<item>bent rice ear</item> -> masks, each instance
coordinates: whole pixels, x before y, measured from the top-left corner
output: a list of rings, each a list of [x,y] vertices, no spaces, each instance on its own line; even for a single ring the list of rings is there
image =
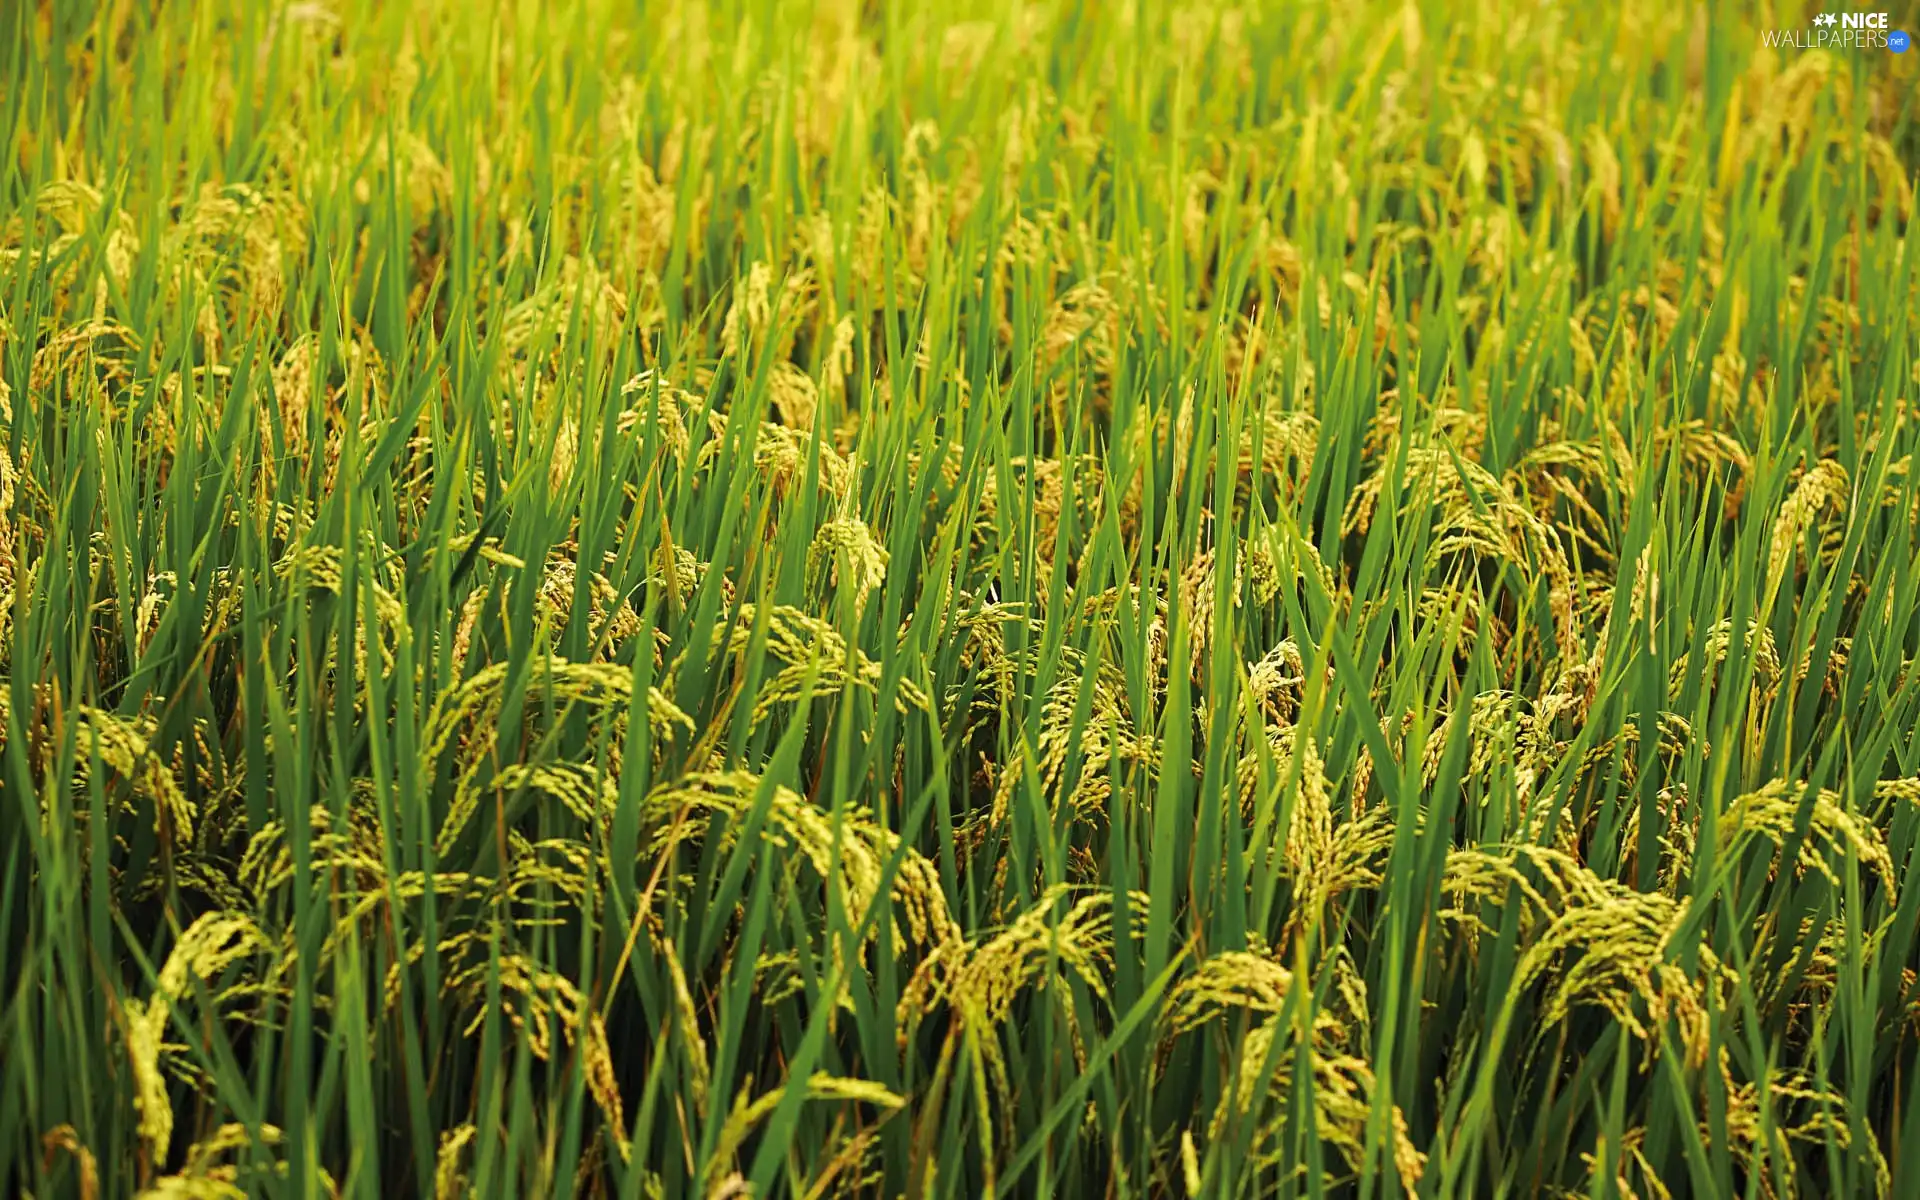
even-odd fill
[[[32,1195],[542,1195],[1348,1194],[1916,1192],[1901,1101],[1920,1066],[1920,931],[1904,887],[1916,829],[1920,540],[1910,63],[1845,13],[1769,31],[1723,5],[1359,4],[996,5],[963,21],[925,0],[745,5],[161,1],[0,7],[0,476],[0,1172]]]

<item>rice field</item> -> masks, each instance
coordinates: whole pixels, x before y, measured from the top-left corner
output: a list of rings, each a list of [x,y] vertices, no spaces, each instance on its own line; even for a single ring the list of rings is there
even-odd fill
[[[1920,1187],[1920,476],[1920,251],[1914,247],[1920,55],[1768,2],[845,0],[538,4],[528,0],[19,0],[0,14],[0,1191],[45,1198],[400,1197],[1892,1197]]]

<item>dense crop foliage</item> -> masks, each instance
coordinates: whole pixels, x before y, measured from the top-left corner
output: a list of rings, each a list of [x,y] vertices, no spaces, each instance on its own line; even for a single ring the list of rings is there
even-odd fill
[[[1920,599],[1920,305],[1913,227],[1917,55],[1766,48],[1744,3],[998,4],[963,13],[905,0],[747,5],[46,0],[0,7],[0,1185],[35,1197],[504,1195],[1915,1195],[1920,1182]]]

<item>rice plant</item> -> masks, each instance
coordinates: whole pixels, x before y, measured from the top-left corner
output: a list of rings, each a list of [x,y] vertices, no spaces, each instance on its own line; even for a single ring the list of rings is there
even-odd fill
[[[0,11],[0,1188],[23,1197],[108,1197],[1915,1196],[1920,1186],[1920,605],[1920,253],[1913,248],[1920,57],[1766,3],[1075,0],[574,1],[20,0]]]

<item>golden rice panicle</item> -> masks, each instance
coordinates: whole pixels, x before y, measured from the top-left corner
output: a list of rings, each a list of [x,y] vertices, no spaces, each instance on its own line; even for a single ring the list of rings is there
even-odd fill
[[[1718,821],[1720,843],[1735,855],[1754,839],[1762,839],[1783,851],[1801,828],[1802,810],[1807,809],[1794,864],[1796,876],[1812,869],[1837,888],[1840,883],[1839,872],[1850,858],[1877,876],[1890,894],[1895,890],[1896,876],[1893,860],[1880,830],[1867,818],[1844,806],[1839,792],[1818,788],[1809,799],[1807,785],[1776,779],[1756,790],[1739,795],[1724,810]],[[1898,780],[1885,794],[1898,794]]]
[[[164,962],[148,1000],[133,998],[122,1001],[122,1024],[135,1086],[134,1100],[139,1116],[139,1130],[152,1162],[165,1162],[171,1141],[175,1119],[161,1065],[168,1047],[163,1038],[175,1003],[182,998],[192,980],[211,981],[233,965],[268,949],[267,941],[250,919],[233,914],[207,913],[183,931]]]
[[[436,1155],[434,1175],[434,1200],[455,1200],[467,1194],[467,1175],[461,1168],[462,1153],[475,1139],[477,1131],[472,1123],[466,1122],[442,1132]]]
[[[1851,496],[1850,480],[1846,468],[1833,459],[1822,459],[1804,474],[1782,505],[1772,527],[1767,562],[1766,591],[1770,597],[1777,591],[1788,569],[1794,561],[1805,533],[1822,510],[1830,506],[1844,514]]]
[[[851,593],[856,608],[863,605],[868,595],[884,583],[889,556],[866,523],[855,516],[842,516],[829,520],[821,526],[808,549],[807,566],[809,577],[822,589],[830,586]]]

